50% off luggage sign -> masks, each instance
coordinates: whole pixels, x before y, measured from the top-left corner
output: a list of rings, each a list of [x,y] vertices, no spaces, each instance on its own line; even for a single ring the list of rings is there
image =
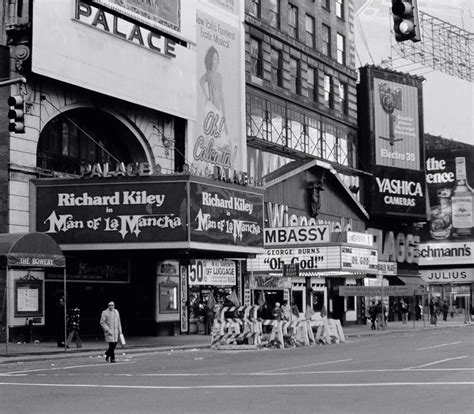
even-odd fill
[[[236,273],[235,262],[228,260],[207,260],[200,259],[196,260],[192,260],[189,266],[189,285],[235,285],[236,281]]]

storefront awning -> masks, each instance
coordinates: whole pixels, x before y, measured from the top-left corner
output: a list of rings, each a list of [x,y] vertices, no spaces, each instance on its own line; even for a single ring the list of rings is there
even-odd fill
[[[58,244],[48,235],[41,233],[9,233],[7,234],[0,234],[0,266],[38,268],[65,267],[65,258]]]
[[[417,277],[412,277],[400,276],[398,275],[397,277],[404,285],[412,287],[418,287],[426,284],[420,277],[416,276]]]

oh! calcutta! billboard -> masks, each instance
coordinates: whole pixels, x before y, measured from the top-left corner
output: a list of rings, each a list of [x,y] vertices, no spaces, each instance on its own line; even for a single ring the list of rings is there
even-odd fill
[[[370,186],[367,186],[366,200],[370,214],[376,216],[381,214],[422,220],[425,216],[423,137],[422,97],[422,78],[386,70],[376,67],[367,66],[361,69],[361,79],[359,87],[359,123],[361,131],[361,155],[366,165],[370,167],[373,173]]]
[[[216,250],[258,254],[263,246],[263,191],[246,187],[228,184],[216,186],[213,181],[200,177],[177,175],[173,176],[155,176],[125,179],[114,178],[83,180],[35,180],[36,202],[36,228],[38,232],[48,233],[64,250],[87,250],[95,248],[110,249],[136,249],[207,248],[210,244]]]
[[[191,137],[188,158],[197,172],[204,173],[212,171],[214,166],[231,170],[246,171],[246,149],[245,132],[242,128],[245,123],[244,100],[245,93],[244,70],[245,55],[243,25],[243,1],[231,0],[226,1],[208,0],[201,0],[197,2],[196,19],[196,74],[197,78],[196,93],[197,117]]]

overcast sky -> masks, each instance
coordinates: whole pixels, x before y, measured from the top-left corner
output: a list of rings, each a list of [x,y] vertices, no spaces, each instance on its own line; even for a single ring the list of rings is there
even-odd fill
[[[402,59],[391,50],[391,34],[392,19],[389,13],[391,5],[391,0],[355,0],[356,6],[355,36],[357,49],[356,62],[357,67],[367,64],[381,65],[382,60],[392,57],[392,69],[399,71],[423,76],[426,80],[423,89],[424,111],[424,132],[474,145],[474,104],[473,83],[434,70]],[[424,1],[418,0],[420,10],[432,16],[450,23],[472,33],[472,25],[473,17],[472,0],[434,0]],[[471,54],[473,45],[471,43]]]

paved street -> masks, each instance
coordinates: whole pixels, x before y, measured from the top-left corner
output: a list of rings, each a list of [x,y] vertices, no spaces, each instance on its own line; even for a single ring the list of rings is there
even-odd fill
[[[300,412],[342,413],[397,412],[434,413],[443,412],[468,413],[473,409],[474,357],[472,349],[473,329],[468,327],[393,333],[384,335],[349,338],[345,344],[308,347],[282,350],[234,351],[213,351],[206,349],[161,352],[153,351],[121,356],[117,364],[106,364],[102,357],[90,356],[34,362],[13,362],[0,365],[0,396],[2,403],[2,412],[9,413],[87,413],[283,413]]]

